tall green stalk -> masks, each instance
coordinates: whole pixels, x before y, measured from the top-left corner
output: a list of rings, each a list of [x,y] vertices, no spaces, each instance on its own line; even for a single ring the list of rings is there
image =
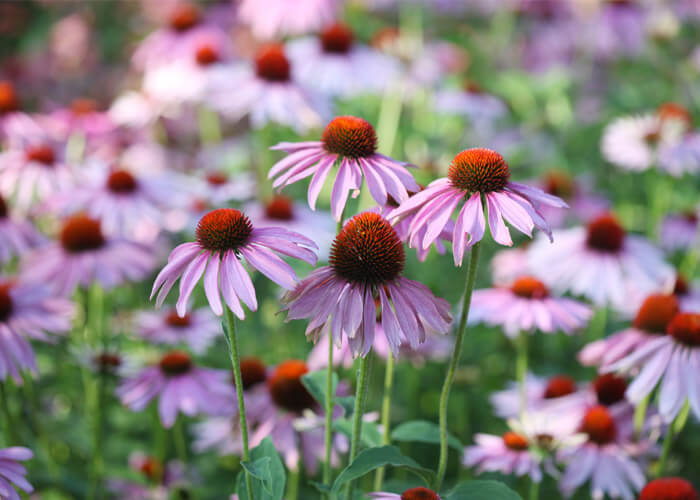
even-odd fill
[[[11,410],[10,411],[7,395],[7,391],[6,382],[0,382],[0,405],[4,422],[5,437],[6,441],[6,446],[10,446],[19,444],[15,429],[16,429],[14,419]]]
[[[525,412],[527,404],[527,397],[526,378],[528,366],[528,332],[525,331],[521,331],[515,340],[516,344],[516,378],[518,383],[519,393],[519,411],[521,415]]]
[[[439,491],[442,482],[446,471],[448,455],[447,409],[450,392],[454,379],[456,369],[460,359],[466,328],[478,263],[481,242],[477,242],[472,246],[467,279],[464,292],[461,315],[454,347],[445,378],[441,394],[439,408],[440,442],[440,454],[434,490]]]
[[[332,453],[332,428],[333,418],[332,414],[334,405],[333,382],[333,358],[334,344],[329,330],[328,346],[328,361],[326,383],[325,427],[325,458],[323,472],[323,483],[330,487],[332,480],[332,465],[331,461]],[[330,493],[324,493],[324,498],[330,498]]]
[[[372,353],[371,350],[365,357],[361,357],[357,374],[357,383],[352,426],[351,447],[348,462],[350,465],[354,460],[358,453],[362,429],[362,425],[366,399],[369,383],[369,370]],[[351,500],[353,497],[354,485],[354,481],[350,481],[346,490],[345,500]]]
[[[394,369],[394,356],[390,350],[387,359],[385,373],[384,391],[382,403],[382,418],[381,422],[383,428],[382,445],[386,445],[390,444],[390,424],[391,402],[393,381]],[[385,473],[385,467],[381,467],[376,471],[374,486],[374,491],[381,491],[382,486]]]

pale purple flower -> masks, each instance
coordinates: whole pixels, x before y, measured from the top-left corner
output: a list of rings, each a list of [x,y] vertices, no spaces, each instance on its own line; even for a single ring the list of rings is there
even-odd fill
[[[198,354],[204,353],[214,341],[221,331],[221,320],[207,308],[201,308],[180,317],[175,310],[155,311],[142,311],[137,313],[133,320],[133,331],[136,336],[148,341],[161,344],[172,345],[183,343],[187,344],[192,351]]]
[[[326,127],[320,141],[314,141],[295,143],[281,143],[271,148],[289,153],[287,157],[273,165],[268,174],[268,178],[274,179],[273,187],[281,189],[307,177],[312,176],[308,191],[308,200],[310,208],[315,209],[317,199],[326,180],[334,165],[338,163],[338,171],[334,181],[331,196],[331,211],[336,221],[340,221],[349,195],[357,196],[364,178],[372,196],[380,206],[385,205],[390,197],[399,202],[407,200],[410,192],[418,192],[420,188],[406,168],[407,164],[377,153],[377,137],[373,126],[363,119],[351,116],[335,117]]]
[[[30,449],[23,447],[9,447],[0,450],[0,497],[9,500],[20,500],[20,496],[15,489],[16,487],[22,490],[26,493],[30,493],[34,490],[32,486],[25,478],[27,472],[25,467],[19,463],[33,458],[33,453]]]
[[[340,344],[346,336],[353,354],[364,356],[371,350],[376,333],[376,313],[380,311],[382,329],[394,355],[398,357],[400,344],[407,342],[414,349],[425,340],[427,331],[432,330],[442,334],[447,333],[451,320],[449,304],[443,299],[436,298],[426,286],[401,276],[405,260],[404,248],[391,225],[376,212],[363,212],[347,222],[333,244],[328,266],[317,268],[293,290],[284,297],[284,310],[288,311],[287,320],[310,318],[305,334],[315,341],[328,328],[335,344]]]
[[[74,100],[69,107],[57,109],[46,116],[43,120],[44,124],[50,129],[59,137],[69,137],[73,134],[79,134],[88,140],[98,140],[114,131],[116,125],[111,119],[107,112],[98,110],[98,105],[94,100],[86,98],[79,98]]]
[[[626,56],[634,56],[639,54],[642,50],[646,41],[646,12],[642,5],[632,2],[602,2],[598,10],[582,22],[578,30],[579,38],[579,47],[605,60]]]
[[[0,195],[0,263],[4,263],[16,256],[22,256],[29,250],[44,242],[44,238],[29,221],[23,220],[20,218],[11,217],[9,209],[4,199]]]
[[[303,38],[288,42],[286,48],[295,74],[299,82],[306,87],[329,96],[349,97],[364,94],[374,94],[383,92],[389,84],[395,81],[400,70],[399,62],[394,58],[375,49],[364,45],[356,41],[352,29],[347,25],[336,23],[324,28],[318,37]]]
[[[608,199],[595,192],[590,179],[584,176],[574,177],[562,171],[554,170],[549,172],[535,185],[544,191],[552,195],[558,196],[569,204],[571,210],[543,206],[540,211],[553,228],[562,228],[571,220],[580,223],[586,223],[598,216],[609,211],[612,204]]]
[[[565,202],[536,188],[509,181],[510,173],[508,165],[500,154],[488,149],[475,148],[463,151],[454,158],[448,176],[434,181],[424,190],[405,201],[390,215],[393,220],[398,220],[411,214],[416,214],[410,228],[409,246],[425,249],[429,247],[439,236],[462,200],[467,199],[459,211],[454,227],[452,239],[455,265],[461,266],[465,250],[482,239],[486,227],[484,209],[488,208],[488,221],[493,239],[499,244],[511,246],[512,240],[504,219],[530,237],[535,226],[543,230],[551,239],[551,229],[538,210],[539,205],[567,207]],[[422,232],[424,225],[428,231]]]
[[[29,339],[52,343],[52,335],[64,335],[70,330],[74,311],[73,303],[65,299],[53,296],[46,285],[27,283],[23,280],[1,278],[0,283],[0,381],[5,380],[8,375],[13,377],[17,382],[21,382],[20,371],[26,369],[36,375],[38,372],[34,352],[29,342]]]
[[[159,289],[156,304],[159,308],[174,284],[180,278],[180,289],[176,308],[179,315],[185,316],[188,300],[199,280],[204,276],[204,288],[207,299],[214,313],[220,316],[223,312],[221,295],[232,312],[242,320],[245,316],[240,300],[252,311],[257,310],[257,299],[251,279],[239,259],[244,258],[251,266],[282,287],[289,290],[293,289],[298,281],[294,270],[274,252],[302,260],[312,265],[316,264],[315,244],[309,239],[299,234],[280,228],[254,228],[249,219],[239,210],[223,208],[212,211],[203,217],[198,224],[196,241],[181,244],[172,251],[167,264],[156,277],[151,294],[151,299]]]
[[[376,500],[443,500],[436,492],[424,487],[415,487],[404,491],[403,493],[399,494],[384,492],[378,492],[368,493],[365,497]]]
[[[554,401],[574,393],[577,389],[575,381],[566,375],[559,375],[547,378],[528,373],[525,378],[525,405],[522,409],[521,389],[519,382],[509,382],[506,389],[492,393],[489,399],[496,415],[502,418],[511,418],[520,415],[523,411],[534,412],[539,412]]]
[[[535,482],[539,483],[543,476],[539,456],[531,450],[531,444],[526,436],[510,431],[501,436],[479,433],[474,436],[475,445],[466,447],[464,451],[463,466],[476,468],[477,475],[484,472],[500,472],[507,475],[526,476]]]
[[[78,285],[86,289],[94,283],[99,283],[104,289],[111,289],[127,281],[139,281],[146,277],[154,268],[154,258],[150,247],[133,241],[105,236],[98,221],[79,213],[65,220],[57,240],[33,251],[22,262],[22,274],[28,281],[48,283],[59,295],[70,295]]]
[[[603,214],[589,223],[587,227],[577,227],[556,232],[557,241],[551,246],[545,239],[537,239],[529,249],[529,264],[535,275],[553,289],[562,292],[568,291],[589,298],[596,306],[611,305],[622,309],[629,297],[644,293],[648,294],[672,287],[675,274],[673,270],[664,260],[663,253],[642,237],[628,234],[612,214]]]
[[[512,248],[506,248],[495,253],[491,260],[490,265],[492,276],[492,282],[497,286],[506,286],[522,276],[533,274],[529,268],[527,250],[528,245],[525,244],[520,246]]]
[[[698,210],[691,210],[685,213],[679,214],[672,213],[665,216],[661,223],[660,234],[661,245],[666,249],[670,251],[685,251],[693,247],[700,245],[700,224],[698,220]]]
[[[254,128],[261,128],[270,123],[276,123],[290,127],[301,134],[312,128],[319,127],[330,114],[330,101],[317,93],[310,92],[295,81],[293,70],[282,46],[273,44],[265,46],[258,50],[254,62],[242,62],[233,64],[225,71],[212,74],[207,91],[206,105],[220,112],[223,117],[229,120],[237,121],[247,116]]]
[[[625,357],[607,367],[606,371],[619,371],[625,373],[637,373],[627,390],[626,397],[631,402],[637,404],[650,394],[658,384],[659,412],[666,422],[672,422],[687,400],[695,416],[700,419],[700,313],[679,313],[668,324],[665,335],[658,336],[633,351]]]
[[[231,390],[229,380],[230,372],[200,367],[193,362],[188,354],[182,351],[171,351],[163,356],[158,364],[144,368],[140,373],[123,381],[116,390],[116,394],[124,405],[135,411],[143,411],[153,399],[158,398],[158,414],[163,425],[169,428],[174,424],[179,412],[191,417],[197,414],[220,415],[225,409],[225,402]]]
[[[166,500],[173,488],[186,483],[184,464],[176,460],[170,460],[164,465],[156,458],[140,452],[132,452],[129,457],[129,467],[143,477],[147,483],[117,479],[108,480],[108,488],[121,498],[132,500]]]
[[[318,31],[325,25],[334,20],[340,6],[339,0],[302,0],[291,3],[286,0],[242,0],[238,12],[241,22],[249,26],[254,36],[260,39],[275,39],[290,35],[298,35]]]
[[[473,324],[484,322],[490,325],[500,325],[508,337],[515,338],[522,332],[533,332],[537,330],[546,333],[554,333],[560,331],[570,335],[584,327],[592,316],[593,310],[585,304],[565,297],[552,296],[546,285],[532,276],[522,276],[513,281],[509,287],[499,287],[473,291],[469,321]]]
[[[441,113],[462,115],[466,117],[472,124],[480,127],[489,125],[506,115],[508,111],[506,106],[501,99],[484,91],[473,84],[468,84],[462,89],[442,89],[435,92],[433,105],[435,110]]]
[[[686,174],[696,175],[700,170],[700,133],[694,132],[684,134],[678,142],[671,144],[661,144],[658,150],[658,164],[661,169],[676,177],[681,177]]]
[[[700,285],[696,282],[687,282],[681,274],[676,276],[673,292],[679,302],[681,310],[687,312],[700,312]]]

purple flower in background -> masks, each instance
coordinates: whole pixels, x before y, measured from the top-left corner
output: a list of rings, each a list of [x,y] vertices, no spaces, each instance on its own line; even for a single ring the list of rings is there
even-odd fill
[[[685,213],[677,214],[669,214],[661,221],[660,239],[664,248],[671,251],[684,251],[696,246],[700,245],[700,226],[698,214],[698,209],[694,210],[690,210]]]
[[[20,496],[15,489],[15,486],[27,493],[31,493],[34,489],[29,482],[25,479],[26,468],[18,462],[29,460],[33,458],[33,452],[27,448],[23,447],[11,447],[0,449],[0,498],[11,500],[20,500]]]
[[[308,191],[308,201],[311,208],[315,209],[317,199],[325,181],[333,166],[338,162],[339,168],[333,186],[331,197],[331,211],[336,221],[340,221],[347,199],[352,191],[354,197],[360,192],[363,176],[372,196],[381,207],[386,204],[390,196],[400,203],[409,198],[408,192],[416,192],[420,189],[403,162],[399,162],[377,152],[377,137],[373,126],[363,119],[351,116],[341,116],[333,119],[325,128],[321,140],[297,143],[280,143],[271,149],[286,151],[288,156],[274,165],[268,173],[268,178],[274,179],[273,187],[280,189],[313,175]]]
[[[171,351],[162,357],[158,364],[146,368],[135,376],[127,379],[117,388],[116,392],[122,403],[134,411],[142,411],[154,398],[158,397],[158,412],[163,425],[169,428],[174,424],[179,411],[189,416],[201,413],[212,415],[221,414],[225,408],[224,404],[231,390],[226,371],[203,368],[195,365],[188,354],[182,351]]]
[[[318,268],[283,298],[289,319],[311,318],[306,330],[307,337],[317,340],[324,329],[329,328],[334,342],[339,345],[346,335],[353,354],[365,356],[371,349],[376,334],[377,310],[381,315],[381,326],[393,353],[397,357],[401,343],[408,342],[414,350],[425,340],[428,329],[447,334],[451,320],[450,307],[445,300],[436,298],[426,286],[401,276],[405,261],[404,249],[395,231],[386,219],[373,212],[364,212],[352,218],[337,236],[332,248],[328,266]]]
[[[17,381],[21,381],[20,370],[28,369],[36,375],[37,369],[34,352],[27,339],[33,339],[47,342],[51,342],[51,335],[65,334],[70,330],[74,311],[73,304],[68,300],[51,295],[47,285],[26,283],[22,280],[9,280],[0,278],[0,382],[10,375]]]
[[[527,437],[512,431],[508,431],[501,436],[479,433],[474,436],[475,445],[469,446],[464,450],[463,464],[468,467],[475,467],[477,473],[488,472],[500,472],[507,475],[513,474],[517,476],[527,476],[533,481],[539,483],[543,476],[540,463],[541,459],[531,448],[531,444]]]
[[[462,200],[469,197],[460,210],[454,226],[452,240],[455,265],[461,266],[465,250],[483,238],[485,228],[484,203],[488,209],[488,221],[493,239],[500,244],[510,246],[512,242],[509,231],[503,219],[510,223],[520,231],[530,236],[534,227],[538,227],[551,237],[551,229],[538,210],[539,205],[558,207],[568,207],[565,202],[536,188],[509,181],[510,170],[503,157],[494,151],[482,148],[464,150],[454,158],[447,178],[442,178],[432,182],[427,188],[401,204],[391,215],[392,220],[399,220],[411,214],[416,214],[410,228],[409,246],[426,249],[438,238]],[[423,232],[423,227],[427,227],[427,231]]]
[[[334,19],[340,6],[338,0],[299,0],[291,3],[286,0],[244,0],[240,2],[238,14],[241,21],[249,26],[254,36],[260,39],[275,39],[290,35],[299,35],[319,30]]]
[[[186,343],[192,351],[198,354],[204,353],[221,331],[221,321],[208,308],[202,308],[182,316],[178,315],[176,310],[155,311],[143,311],[136,314],[133,323],[133,331],[138,337],[151,342],[169,345],[173,345],[181,343]]]
[[[216,315],[221,315],[223,311],[221,296],[234,314],[243,320],[245,314],[239,301],[243,301],[250,310],[257,311],[257,299],[251,279],[239,259],[244,258],[254,268],[285,289],[292,290],[298,281],[294,270],[278,256],[274,252],[293,257],[315,265],[317,258],[313,249],[317,248],[313,241],[299,234],[280,228],[254,228],[246,215],[235,209],[222,208],[211,211],[200,220],[196,233],[196,241],[181,244],[172,251],[167,264],[157,276],[152,289],[151,298],[159,291],[156,304],[159,308],[176,281],[181,277],[179,295],[176,307],[178,314],[184,316],[187,309],[187,302],[199,280],[204,276],[204,290],[210,306]]]
[[[375,500],[441,500],[441,497],[436,492],[424,487],[418,487],[405,490],[403,493],[399,494],[383,492],[375,492],[367,494],[367,497]]]
[[[86,138],[91,140],[96,139],[98,140],[108,134],[114,131],[116,125],[112,120],[107,112],[99,110],[97,102],[88,98],[79,98],[74,100],[69,107],[59,109],[49,114],[44,120],[47,127],[56,133],[57,136],[67,138],[76,133],[81,134]]]
[[[525,406],[524,410],[538,412],[555,401],[576,392],[577,388],[575,381],[566,375],[558,375],[548,378],[544,378],[528,373],[525,378]],[[521,412],[521,395],[519,383],[510,382],[506,389],[492,393],[489,399],[495,414],[502,418],[509,418],[518,416]]]
[[[11,217],[8,206],[4,199],[0,195],[0,263],[6,262],[17,256],[22,256],[30,249],[37,246],[44,241],[43,237],[34,227],[30,222],[17,218]]]
[[[78,285],[87,288],[96,281],[105,289],[110,289],[127,281],[140,281],[153,270],[154,262],[152,251],[149,247],[132,241],[116,238],[110,238],[103,234],[100,222],[84,215],[78,214],[65,220],[57,240],[30,253],[22,263],[22,275],[29,281],[46,283],[60,295],[70,295]]]

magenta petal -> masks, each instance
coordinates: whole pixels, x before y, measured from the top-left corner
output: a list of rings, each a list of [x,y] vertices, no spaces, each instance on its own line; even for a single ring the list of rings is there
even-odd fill
[[[411,196],[410,198],[389,214],[389,218],[393,222],[397,219],[401,219],[409,214],[417,211],[425,204],[436,197],[443,194],[448,191],[453,189],[450,183],[449,179],[444,178],[434,181],[428,185],[425,190],[419,192]]]
[[[217,253],[210,260],[205,271],[204,278],[204,286],[205,294],[212,310],[216,315],[221,316],[223,311],[219,288],[219,279],[220,257]]]
[[[157,276],[154,282],[150,298],[151,300],[160,286],[164,283],[171,281],[170,278],[175,275],[179,275],[193,257],[203,249],[196,243],[189,242],[180,245],[173,250],[170,255],[166,265]],[[174,281],[173,279],[170,285],[164,293],[166,296]]]
[[[340,221],[350,190],[353,184],[351,165],[344,159],[341,162],[335,182],[333,186],[331,197],[331,209],[333,217],[336,221]]]
[[[232,266],[226,264],[226,262],[222,262],[221,268],[221,276],[220,285],[224,300],[232,312],[241,320],[245,318],[245,314],[233,287],[233,282],[236,280],[232,273]]]
[[[387,202],[387,191],[385,186],[377,172],[374,171],[371,167],[364,159],[360,159],[360,163],[366,180],[369,191],[373,198],[380,206],[384,206]]]
[[[509,197],[510,193],[504,192],[494,192],[490,194],[497,202],[506,221],[525,234],[532,237],[532,229],[534,228],[534,224],[527,210],[526,210],[518,203]]]
[[[315,210],[317,200],[324,183],[333,165],[337,159],[337,155],[332,155],[325,158],[320,161],[316,171],[311,180],[308,190],[307,197],[309,205],[312,210]]]
[[[394,356],[398,358],[399,352],[399,348],[401,344],[401,333],[399,323],[383,288],[384,287],[379,287],[379,291],[381,307],[381,322],[384,333]]]
[[[492,236],[495,241],[503,245],[512,246],[512,240],[509,231],[502,218],[502,214],[497,200],[493,197],[493,193],[489,193],[485,195],[488,209],[488,221]]]
[[[293,290],[298,280],[294,271],[291,267],[271,251],[263,247],[258,247],[248,246],[240,249],[241,253],[252,266],[266,276],[271,280],[287,290]]]
[[[433,242],[439,237],[450,219],[453,212],[463,197],[462,193],[457,192],[452,194],[452,197],[437,211],[426,225],[427,230],[423,238],[422,245],[422,249],[428,249]]]
[[[180,295],[176,304],[176,309],[179,316],[184,317],[187,310],[187,303],[190,296],[206,268],[207,262],[212,252],[204,252],[194,258],[183,274],[180,283]]]
[[[252,311],[256,311],[258,306],[254,287],[248,274],[241,263],[236,256],[234,252],[228,251],[224,258],[224,265],[228,265],[230,274],[232,278],[231,283],[236,294],[248,307]]]
[[[311,157],[317,156],[321,152],[317,150],[302,149],[293,153],[281,160],[271,167],[268,173],[268,179],[275,177],[284,171],[305,160]]]

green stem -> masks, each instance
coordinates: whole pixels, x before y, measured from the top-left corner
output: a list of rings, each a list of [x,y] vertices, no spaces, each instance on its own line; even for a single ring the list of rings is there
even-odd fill
[[[333,386],[333,358],[334,344],[329,330],[328,335],[328,360],[326,384],[325,430],[325,459],[323,473],[323,483],[330,487],[332,484],[332,465],[331,461],[332,455],[332,430],[334,401]],[[330,498],[330,494],[324,494],[324,498]]]
[[[382,403],[382,424],[383,430],[382,441],[382,445],[386,445],[390,444],[390,421],[391,403],[394,369],[394,358],[392,352],[390,351],[387,359],[385,371],[384,393]],[[382,486],[385,473],[385,468],[381,467],[376,471],[374,486],[374,491],[381,491]]]
[[[455,343],[441,393],[439,409],[440,439],[440,454],[434,490],[439,491],[442,482],[446,471],[448,455],[447,409],[450,392],[454,379],[456,369],[459,363],[464,339],[470,306],[476,275],[480,250],[480,241],[472,246],[467,279],[463,299],[462,310]]]
[[[185,417],[180,416],[176,420],[173,430],[173,437],[177,455],[179,460],[184,464],[188,463],[187,462],[187,449],[186,438],[182,422]]]
[[[296,468],[290,470],[289,475],[289,480],[287,484],[287,490],[285,496],[286,500],[297,500],[298,496],[299,489],[299,485],[301,474],[301,461],[298,462]]]
[[[214,111],[206,107],[200,107],[198,116],[199,124],[200,141],[202,145],[215,144],[221,141],[221,128],[218,114]]]
[[[528,366],[528,332],[521,331],[516,339],[516,375],[519,389],[520,403],[519,409],[521,415],[527,410],[527,396],[526,377]]]
[[[247,462],[250,460],[248,444],[248,432],[244,400],[243,385],[240,367],[240,361],[237,334],[233,314],[228,307],[224,307],[226,327],[224,330],[229,346],[238,404],[242,444],[242,459]],[[245,482],[248,495],[248,500],[253,500],[252,479],[247,470],[244,470]]]
[[[89,389],[86,393],[89,414],[92,419],[92,459],[90,473],[88,495],[89,499],[96,498],[101,488],[102,478],[104,471],[103,442],[103,425],[105,413],[105,400],[104,379],[102,371],[96,377],[85,370],[84,375],[87,375],[87,385]],[[94,349],[103,349],[105,340],[103,328],[104,322],[104,294],[102,288],[96,284],[89,289],[86,303],[85,334],[88,344]]]
[[[539,493],[540,483],[535,481],[531,479],[529,494],[529,500],[538,500],[539,498]]]
[[[687,420],[689,412],[689,405],[687,400],[683,407],[671,424],[668,429],[668,431],[663,443],[662,452],[656,473],[656,478],[663,477],[665,473],[666,465],[673,441],[677,435],[681,432]]]
[[[361,357],[357,374],[357,383],[352,426],[351,446],[348,460],[348,464],[352,464],[357,455],[360,443],[365,405],[369,382],[369,370],[372,351],[364,357]],[[350,481],[347,488],[345,498],[349,500],[353,499],[354,481]]]
[[[650,400],[651,394],[650,392],[635,408],[634,421],[634,433],[635,439],[639,439],[645,419],[646,415],[647,408]]]
[[[5,431],[6,445],[9,446],[15,445],[19,443],[17,437],[15,423],[9,406],[9,402],[7,396],[7,391],[6,382],[0,382],[0,405],[2,409],[3,420],[5,420],[5,424],[4,429]]]

